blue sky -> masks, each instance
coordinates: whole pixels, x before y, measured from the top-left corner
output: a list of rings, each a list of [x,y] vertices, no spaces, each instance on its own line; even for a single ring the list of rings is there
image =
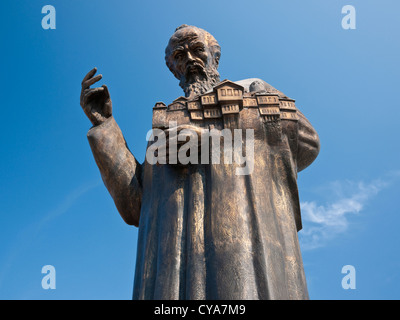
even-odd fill
[[[299,234],[310,297],[314,299],[400,299],[399,212],[400,152],[397,126],[400,118],[398,94],[400,83],[399,2],[394,0],[276,1],[113,1],[5,0],[0,3],[1,66],[0,91],[2,96],[0,226],[0,299],[131,299],[136,251],[137,229],[126,225],[120,217],[101,180],[86,138],[90,124],[79,106],[80,82],[87,71],[96,66],[103,75],[102,84],[107,84],[113,101],[114,115],[133,153],[140,161],[144,160],[147,132],[151,126],[152,108],[156,101],[170,102],[182,94],[177,81],[165,66],[164,49],[175,28],[184,23],[202,27],[214,35],[222,47],[220,78],[234,81],[258,76],[296,100],[296,104],[310,120],[320,135],[321,152],[315,163],[298,175],[304,228]],[[341,28],[342,6],[352,4],[357,10],[357,30],[345,30]],[[42,7],[48,4],[55,6],[57,21],[56,30],[45,30],[41,28]],[[57,290],[43,290],[41,269],[45,264],[56,267]],[[343,265],[353,265],[356,269],[356,290],[344,290],[341,286]]]

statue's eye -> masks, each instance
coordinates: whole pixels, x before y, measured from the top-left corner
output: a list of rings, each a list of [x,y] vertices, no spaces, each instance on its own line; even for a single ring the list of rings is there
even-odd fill
[[[199,53],[204,52],[204,48],[200,47],[197,47],[195,50],[195,52]]]
[[[175,56],[175,57],[177,60],[181,60],[183,56],[183,54],[181,53],[177,53]]]

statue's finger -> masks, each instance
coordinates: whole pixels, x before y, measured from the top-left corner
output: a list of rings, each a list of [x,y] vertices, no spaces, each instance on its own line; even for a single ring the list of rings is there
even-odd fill
[[[104,89],[104,93],[107,98],[111,98],[110,97],[109,91],[107,85],[102,85],[102,86]]]
[[[84,89],[89,87],[93,84],[101,80],[102,79],[102,75],[100,75],[102,74],[98,75],[90,79],[85,81],[82,85],[83,90]]]
[[[88,72],[82,81],[82,86],[84,82],[93,77],[93,75],[97,72],[97,68],[96,67],[94,68]]]

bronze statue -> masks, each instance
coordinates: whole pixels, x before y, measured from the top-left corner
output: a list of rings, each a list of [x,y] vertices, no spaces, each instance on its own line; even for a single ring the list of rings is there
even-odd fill
[[[238,175],[235,171],[240,165],[236,163],[151,164],[146,160],[141,165],[130,152],[119,128],[112,115],[112,106],[107,86],[90,89],[92,85],[101,79],[101,75],[95,76],[96,68],[89,72],[82,81],[81,106],[93,125],[88,134],[89,143],[105,184],[125,222],[139,228],[133,299],[309,299],[297,232],[302,229],[297,184],[297,173],[312,163],[318,154],[320,145],[318,135],[304,115],[295,107],[295,101],[260,79],[249,79],[236,82],[225,80],[221,82],[217,70],[220,57],[220,47],[212,35],[197,27],[184,25],[176,29],[166,48],[166,63],[186,94],[168,105],[157,103],[153,109],[153,128],[169,132],[169,122],[175,122],[177,133],[184,128],[191,128],[199,134],[206,129],[222,130],[227,129],[254,130],[254,168],[250,174]]]

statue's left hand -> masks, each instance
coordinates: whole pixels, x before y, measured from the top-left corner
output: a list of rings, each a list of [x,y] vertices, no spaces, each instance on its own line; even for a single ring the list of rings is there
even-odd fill
[[[201,145],[206,141],[203,139],[201,139],[204,132],[208,132],[204,129],[196,126],[188,125],[179,125],[179,126],[172,128],[164,130],[166,137],[166,145],[159,147],[159,154],[166,154],[166,163],[170,163],[170,160],[174,158],[174,159],[178,160],[178,154],[169,155],[169,145],[170,139],[174,140],[177,145],[178,152],[181,146],[185,144],[189,141],[194,142],[196,140],[199,154],[198,157],[200,162],[200,156]],[[184,134],[185,140],[178,139],[178,136]]]

